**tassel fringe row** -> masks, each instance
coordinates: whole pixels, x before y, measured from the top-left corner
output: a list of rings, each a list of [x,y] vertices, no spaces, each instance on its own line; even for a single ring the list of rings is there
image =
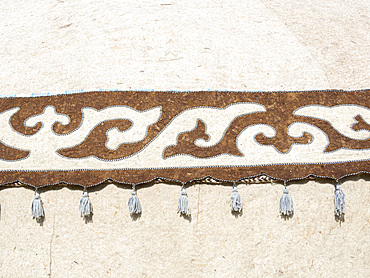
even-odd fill
[[[283,216],[292,216],[294,211],[293,201],[288,189],[286,186],[283,191],[283,195],[281,196],[279,205],[280,209],[280,214]],[[345,195],[337,184],[334,191],[334,212],[336,217],[343,217],[345,213]],[[191,214],[187,193],[185,188],[182,188],[180,197],[178,203],[177,213],[181,215],[189,217]],[[35,192],[33,201],[32,202],[32,214],[33,218],[39,221],[44,217],[44,210],[42,201],[39,193]],[[85,190],[79,203],[79,210],[82,217],[87,217],[93,214],[93,207],[88,194]],[[134,186],[128,202],[129,210],[129,214],[141,214],[142,208]],[[236,186],[233,186],[230,200],[231,210],[233,212],[241,212],[243,208],[241,197]]]

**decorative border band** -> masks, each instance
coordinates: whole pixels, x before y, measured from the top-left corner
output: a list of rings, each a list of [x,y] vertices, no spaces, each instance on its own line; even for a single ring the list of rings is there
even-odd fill
[[[222,181],[237,181],[245,178],[262,175],[286,181],[312,176],[326,177],[338,180],[343,177],[357,173],[370,173],[370,115],[369,90],[350,91],[328,90],[329,91],[293,92],[219,92],[214,91],[188,92],[108,91],[18,98],[14,97],[0,99],[0,180],[4,185],[17,181],[37,187],[62,183],[92,186],[109,179],[128,184],[139,184],[159,178],[184,183],[210,177]]]

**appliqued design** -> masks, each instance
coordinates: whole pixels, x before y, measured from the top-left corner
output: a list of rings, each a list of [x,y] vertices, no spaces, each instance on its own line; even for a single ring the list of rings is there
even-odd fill
[[[0,98],[0,175],[3,183],[19,181],[37,186],[62,182],[90,186],[108,179],[135,184],[159,178],[186,182],[210,176],[218,180],[233,181],[262,174],[284,180],[298,179],[311,175],[322,176],[337,179],[347,175],[369,171],[370,149],[370,111],[368,97],[369,91],[332,91],[259,93],[223,92],[95,92],[65,95],[22,98]]]

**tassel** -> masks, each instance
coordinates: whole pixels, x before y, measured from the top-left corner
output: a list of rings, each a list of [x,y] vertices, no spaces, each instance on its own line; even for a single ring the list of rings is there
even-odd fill
[[[132,195],[129,199],[128,203],[129,209],[129,213],[132,214],[139,214],[143,211],[142,210],[139,199],[136,193],[135,187],[133,187],[133,189],[131,193]]]
[[[334,211],[336,216],[341,217],[345,214],[345,195],[341,189],[339,187],[338,182],[335,186],[334,197],[335,206],[335,210]]]
[[[230,198],[231,206],[231,210],[235,212],[241,212],[242,208],[242,203],[240,194],[239,194],[236,186],[234,185],[232,189],[231,200]]]
[[[40,193],[35,192],[34,199],[32,203],[32,212],[33,218],[34,218],[38,221],[40,221],[44,216],[44,211],[41,198],[39,194]]]
[[[186,189],[183,187],[181,190],[181,194],[178,203],[178,208],[177,212],[181,214],[179,215],[184,215],[188,217],[189,216],[191,215],[188,199],[187,192],[186,194]]]
[[[82,198],[80,199],[79,208],[80,213],[81,211],[81,216],[83,217],[87,217],[93,214],[93,208],[90,200],[89,197],[88,193],[85,191],[83,191]]]
[[[283,191],[283,195],[281,196],[280,203],[280,212],[282,216],[289,216],[293,215],[294,208],[293,207],[293,202],[292,198],[289,194],[289,190],[285,185],[285,187]]]

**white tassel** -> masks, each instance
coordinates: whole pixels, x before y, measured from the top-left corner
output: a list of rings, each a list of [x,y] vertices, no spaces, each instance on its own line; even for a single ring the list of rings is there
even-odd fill
[[[289,194],[289,190],[286,186],[283,191],[283,195],[281,196],[280,203],[280,211],[281,215],[286,216],[290,216],[292,215],[294,210],[293,206],[293,202],[292,198]]]
[[[34,199],[32,203],[32,212],[33,218],[34,218],[38,221],[40,221],[44,215],[44,211],[41,198],[39,194],[36,192],[35,191]]]
[[[233,185],[232,192],[230,201],[231,203],[231,210],[235,212],[241,212],[242,208],[242,203],[240,194],[238,192],[237,188],[234,186]]]
[[[139,199],[136,193],[135,187],[134,187],[131,193],[132,195],[129,199],[128,203],[129,209],[129,213],[132,214],[139,214],[143,211],[142,210]]]
[[[178,203],[178,208],[177,212],[181,214],[180,215],[190,216],[191,214],[188,199],[187,193],[185,188],[182,188],[180,197]]]
[[[81,216],[83,217],[87,217],[93,214],[93,209],[88,193],[85,191],[84,191],[80,200],[79,207],[79,211],[81,212]]]
[[[337,183],[335,186],[334,197],[335,205],[335,209],[334,211],[336,216],[341,217],[345,214],[345,195]]]

